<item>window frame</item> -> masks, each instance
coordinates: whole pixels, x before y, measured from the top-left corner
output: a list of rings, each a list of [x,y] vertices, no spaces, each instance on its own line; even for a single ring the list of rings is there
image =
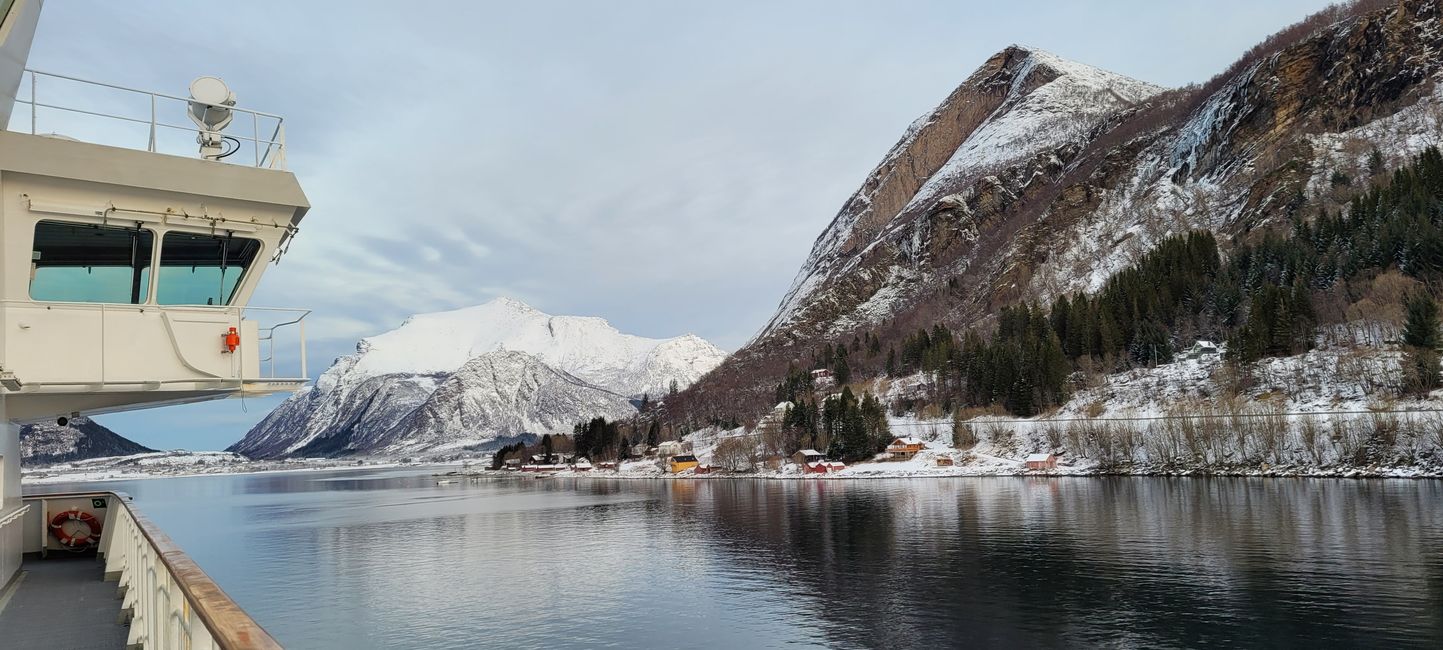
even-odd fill
[[[155,244],[157,250],[152,277],[154,288],[150,295],[150,304],[165,307],[206,307],[222,309],[240,306],[235,304],[237,298],[251,277],[256,266],[268,263],[266,256],[268,248],[265,240],[250,233],[242,233],[227,229],[212,230],[199,228],[166,228],[159,231]],[[257,247],[255,255],[249,264],[244,265],[240,274],[231,290],[230,295],[224,304],[212,305],[189,303],[159,303],[161,287],[161,271],[164,267],[163,258],[165,252],[164,239],[172,233],[178,234],[221,239],[229,238],[255,242]]]
[[[73,304],[96,305],[137,306],[153,304],[158,273],[158,246],[163,236],[161,231],[141,222],[136,222],[134,228],[97,221],[51,218],[35,219],[30,229],[30,245],[28,250],[33,254],[38,238],[38,230],[42,224],[56,224],[73,227],[108,228],[122,230],[147,231],[151,238],[149,263],[146,268],[148,276],[142,291],[142,301],[130,302],[67,300],[54,300],[34,297],[35,276],[39,270],[32,256],[28,270],[26,298],[32,302],[43,304]]]
[[[235,303],[254,274],[256,268],[270,262],[268,255],[271,247],[265,239],[251,232],[243,232],[227,229],[212,229],[200,227],[168,227],[163,223],[136,221],[134,227],[119,225],[101,219],[47,217],[35,219],[29,229],[29,251],[35,251],[37,230],[42,223],[53,223],[68,226],[144,230],[151,234],[149,275],[142,292],[144,299],[140,302],[123,302],[52,300],[33,297],[33,267],[26,268],[27,278],[26,300],[39,304],[111,305],[136,307],[141,306],[158,306],[225,309],[242,306]],[[188,304],[161,305],[158,301],[161,285],[160,274],[164,238],[171,233],[222,238],[229,237],[255,242],[257,246],[256,253],[250,264],[245,265],[231,292],[228,303],[220,305]]]

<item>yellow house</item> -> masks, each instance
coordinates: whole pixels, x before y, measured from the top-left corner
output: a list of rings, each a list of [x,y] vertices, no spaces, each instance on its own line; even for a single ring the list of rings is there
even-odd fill
[[[670,458],[668,464],[668,472],[675,474],[691,469],[695,468],[700,464],[695,456],[690,454],[684,454],[682,455],[675,455]]]

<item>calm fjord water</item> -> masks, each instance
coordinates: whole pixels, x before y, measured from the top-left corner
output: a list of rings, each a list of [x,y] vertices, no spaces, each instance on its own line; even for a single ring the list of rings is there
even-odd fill
[[[1443,647],[1443,481],[1112,478],[988,478],[834,481],[491,480],[442,486],[416,470],[370,470],[197,477],[94,484],[127,492],[247,610],[289,648],[661,647],[1236,646]]]

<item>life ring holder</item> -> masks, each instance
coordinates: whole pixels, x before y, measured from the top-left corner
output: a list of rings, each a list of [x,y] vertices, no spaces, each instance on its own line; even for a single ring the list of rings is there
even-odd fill
[[[50,531],[63,546],[70,550],[77,551],[86,550],[97,545],[102,532],[102,524],[93,514],[73,508],[54,514],[49,523]],[[77,521],[84,524],[84,534],[79,531],[66,531],[65,524],[71,521]]]

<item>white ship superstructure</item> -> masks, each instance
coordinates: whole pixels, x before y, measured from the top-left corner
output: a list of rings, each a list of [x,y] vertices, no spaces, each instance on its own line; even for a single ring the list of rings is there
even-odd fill
[[[0,635],[0,647],[25,647],[5,610],[24,606],[29,573],[39,579],[64,563],[38,561],[41,556],[90,553],[101,559],[95,573],[118,583],[123,632],[128,647],[268,647],[275,643],[121,495],[106,493],[22,498],[18,423],[296,389],[305,383],[303,311],[247,306],[269,262],[280,258],[309,206],[295,176],[285,169],[284,123],[280,116],[244,109],[222,81],[209,77],[178,81],[178,93],[149,92],[25,68],[43,0],[0,0],[0,127],[0,192],[0,466]],[[122,96],[138,111],[120,111],[112,101],[85,104],[86,89]]]

